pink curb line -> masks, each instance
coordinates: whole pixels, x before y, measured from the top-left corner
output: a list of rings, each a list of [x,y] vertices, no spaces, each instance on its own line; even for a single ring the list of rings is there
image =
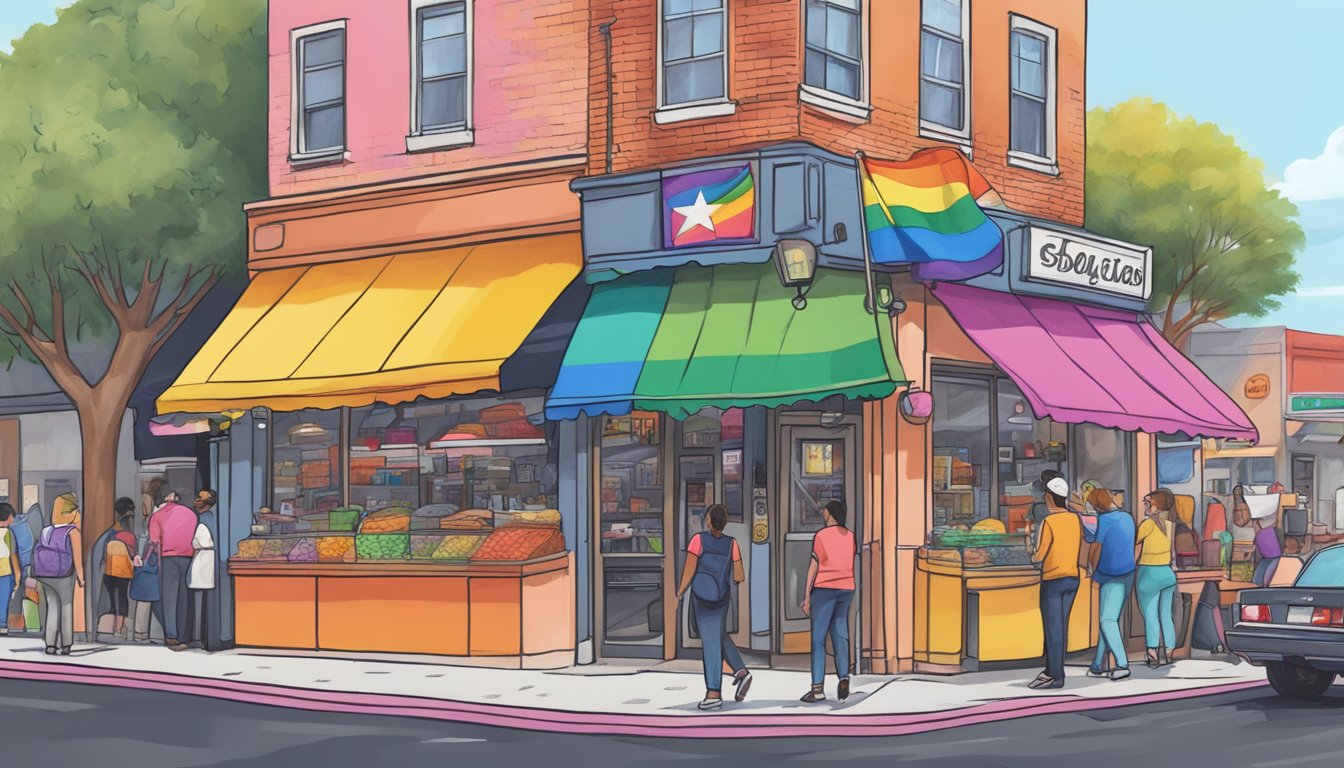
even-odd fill
[[[730,714],[628,714],[566,711],[507,705],[469,703],[414,696],[312,690],[281,685],[209,679],[167,673],[112,669],[60,662],[0,661],[0,678],[95,685],[193,695],[250,704],[335,713],[407,717],[556,733],[673,738],[744,738],[832,736],[902,736],[1034,716],[1107,709],[1233,693],[1267,685],[1263,682],[1238,682],[1177,691],[1092,699],[1067,694],[995,701],[954,710],[909,714]]]

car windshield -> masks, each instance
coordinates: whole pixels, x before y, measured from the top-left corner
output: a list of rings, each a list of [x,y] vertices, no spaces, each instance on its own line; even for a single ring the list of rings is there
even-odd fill
[[[1344,587],[1344,546],[1337,546],[1322,551],[1312,558],[1296,581],[1295,586],[1321,588]]]

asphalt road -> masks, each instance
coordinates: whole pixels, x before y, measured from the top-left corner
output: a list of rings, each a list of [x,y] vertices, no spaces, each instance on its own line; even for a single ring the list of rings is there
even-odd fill
[[[519,766],[553,768],[614,766],[729,765],[733,768],[787,765],[899,766],[1074,768],[1147,768],[1216,766],[1258,768],[1337,766],[1344,760],[1344,744],[1337,729],[1344,718],[1344,686],[1337,686],[1323,702],[1305,705],[1283,702],[1264,690],[1211,698],[1078,714],[1048,716],[897,738],[726,740],[662,740],[558,735],[410,719],[305,712],[180,695],[70,684],[0,681],[0,751],[4,765],[177,767],[192,766],[360,767],[407,766]]]

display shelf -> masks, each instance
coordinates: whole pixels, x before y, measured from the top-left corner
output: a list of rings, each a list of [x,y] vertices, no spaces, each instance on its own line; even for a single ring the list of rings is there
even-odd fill
[[[498,439],[483,439],[432,441],[427,446],[432,449],[470,448],[474,447],[487,448],[503,448],[519,446],[543,446],[548,444],[545,438],[500,438]]]

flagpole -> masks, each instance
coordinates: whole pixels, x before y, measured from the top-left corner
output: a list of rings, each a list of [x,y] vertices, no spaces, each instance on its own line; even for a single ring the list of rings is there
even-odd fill
[[[855,152],[861,236],[863,259],[866,283],[866,300],[865,309],[874,315],[878,315],[875,294],[874,279],[872,269],[869,237],[866,221],[866,206],[864,198],[864,182],[866,175],[864,164],[865,153],[860,149]]]

